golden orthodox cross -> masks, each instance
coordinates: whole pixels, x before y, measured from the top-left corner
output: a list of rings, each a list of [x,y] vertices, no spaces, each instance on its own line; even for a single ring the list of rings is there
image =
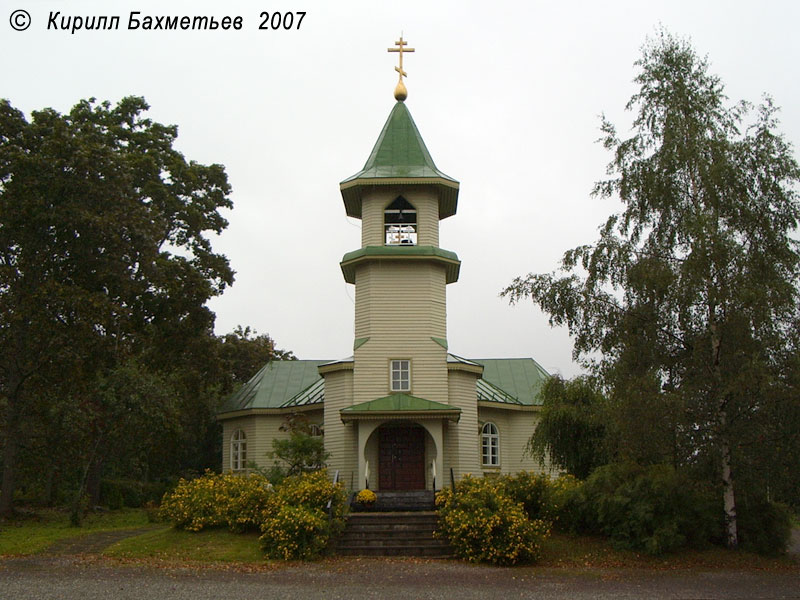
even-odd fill
[[[395,43],[397,47],[387,49],[388,52],[399,52],[399,66],[395,68],[401,78],[405,76],[407,77],[407,73],[403,69],[403,52],[415,52],[415,48],[404,48],[408,44],[403,39],[401,34],[399,41],[396,41]]]
[[[407,73],[403,70],[403,52],[414,52],[415,48],[404,48],[407,46],[407,42],[403,40],[402,34],[399,40],[395,42],[397,47],[387,49],[388,52],[395,52],[399,53],[399,66],[395,67],[395,69],[399,75],[399,80],[395,92],[395,98],[399,101],[404,101],[407,96],[407,91],[403,82],[403,77],[407,77]]]

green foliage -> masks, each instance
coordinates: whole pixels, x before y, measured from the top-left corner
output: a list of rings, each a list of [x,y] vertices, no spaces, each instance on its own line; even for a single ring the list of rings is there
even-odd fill
[[[546,521],[529,519],[522,505],[512,499],[501,482],[485,478],[474,478],[467,476],[457,483],[455,494],[448,487],[437,494],[436,503],[439,516],[439,528],[435,535],[447,538],[458,557],[471,562],[485,562],[501,565],[509,565],[534,562],[540,557],[542,541],[550,534]]]
[[[502,477],[498,482],[504,492],[514,501],[522,506],[530,520],[543,520],[553,528],[563,531],[571,531],[576,518],[574,514],[576,503],[576,498],[579,494],[583,483],[569,474],[554,479],[545,474],[538,474],[527,471],[523,471],[516,474]]]
[[[777,130],[776,109],[767,97],[752,118],[749,103],[728,105],[722,84],[688,44],[661,31],[657,39],[647,43],[637,64],[639,88],[626,107],[634,113],[632,136],[621,140],[611,122],[602,120],[603,144],[612,154],[607,179],[595,185],[596,196],[620,198],[624,209],[607,220],[596,243],[565,252],[559,273],[519,277],[502,293],[513,302],[529,297],[550,315],[551,325],[566,325],[574,339],[574,354],[592,368],[609,393],[608,446],[616,456],[643,464],[667,462],[698,474],[695,465],[714,465],[704,473],[710,486],[721,480],[729,546],[737,545],[733,471],[763,490],[768,482],[763,479],[782,470],[762,462],[779,460],[762,451],[765,442],[798,448],[797,427],[781,428],[781,415],[797,416],[800,399],[798,380],[800,255],[795,235],[800,213],[797,191],[800,170],[789,145]]]
[[[227,379],[224,384],[223,389],[224,393],[231,393],[235,387],[244,384],[260,369],[267,363],[273,360],[297,360],[291,351],[276,349],[274,340],[267,334],[258,335],[256,330],[238,325],[234,331],[219,337],[219,353],[222,364],[222,369]]]
[[[543,405],[538,424],[527,445],[527,451],[544,466],[547,458],[555,465],[581,479],[586,478],[594,468],[608,462],[605,447],[606,425],[605,400],[596,381],[588,377],[578,377],[572,380],[565,380],[559,376],[553,376],[547,380],[541,391]]]
[[[782,504],[764,500],[752,502],[739,502],[737,507],[741,547],[746,550],[769,556],[779,555],[785,553],[791,539],[792,529],[792,514],[788,507]]]
[[[268,456],[277,459],[273,468],[268,473],[271,481],[279,480],[285,476],[291,476],[307,472],[317,471],[325,467],[329,454],[324,447],[324,437],[311,435],[311,425],[306,416],[301,413],[287,415],[286,421],[281,427],[281,431],[289,431],[289,439],[276,439],[272,441],[273,450]]]
[[[51,482],[68,481],[77,487],[72,496],[80,497],[106,465],[125,473],[132,462],[153,461],[136,467],[159,469],[160,459],[181,453],[159,452],[160,446],[134,456],[129,442],[150,432],[177,431],[179,435],[163,436],[161,441],[180,441],[192,428],[190,413],[206,414],[196,404],[209,399],[202,373],[214,318],[205,303],[234,281],[226,257],[213,252],[207,233],[218,234],[228,225],[218,210],[231,207],[227,178],[222,165],[204,165],[188,160],[173,147],[178,129],[145,118],[148,106],[142,98],[126,97],[116,104],[81,101],[65,115],[50,109],[33,112],[30,120],[4,100],[0,101],[0,333],[0,397],[3,403],[0,437],[3,442],[3,474],[0,513],[11,510],[20,464],[45,457],[44,470],[53,475]],[[153,391],[154,404],[120,418],[131,400],[145,401]],[[150,376],[139,383],[123,372],[131,367]],[[186,364],[194,364],[198,374],[181,371]]]
[[[719,506],[708,492],[697,488],[693,482],[667,465],[654,465],[647,467],[616,463],[598,468],[584,484],[582,492],[584,526],[592,533],[601,533],[611,538],[617,547],[643,551],[655,555],[673,551],[686,546],[698,547],[720,538]]]
[[[162,518],[172,523],[174,527],[196,532],[205,528],[227,526],[233,533],[257,529],[260,525],[273,494],[272,485],[262,476],[254,474],[247,475],[217,474],[206,472],[203,476],[192,480],[181,479],[175,489],[165,495],[162,501],[160,512]]]
[[[261,527],[262,535],[260,539],[261,547],[269,558],[285,560],[306,560],[317,558],[329,548],[330,541],[343,531],[346,493],[341,483],[333,484],[329,479],[326,470],[287,477],[277,489],[270,502]],[[330,501],[330,516],[327,508]]]

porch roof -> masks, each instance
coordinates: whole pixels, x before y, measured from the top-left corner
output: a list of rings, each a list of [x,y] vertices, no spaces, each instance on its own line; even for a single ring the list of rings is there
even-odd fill
[[[460,408],[445,404],[406,394],[398,393],[341,409],[340,414],[343,422],[366,419],[391,418],[404,419],[415,418],[444,418],[455,421],[459,420],[461,413]]]

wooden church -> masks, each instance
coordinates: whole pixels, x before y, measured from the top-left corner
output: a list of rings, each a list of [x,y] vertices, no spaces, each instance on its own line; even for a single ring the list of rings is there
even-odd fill
[[[312,425],[312,432],[323,436],[331,472],[339,470],[341,480],[351,489],[396,490],[439,489],[453,477],[489,475],[541,469],[536,461],[524,455],[525,446],[536,425],[540,402],[538,392],[548,374],[532,359],[466,359],[448,351],[446,323],[446,288],[459,280],[460,261],[454,252],[439,247],[439,221],[456,214],[460,183],[438,170],[407,107],[402,56],[412,51],[401,38],[390,51],[399,52],[399,82],[395,91],[395,104],[362,170],[339,184],[347,216],[362,219],[361,247],[344,255],[340,264],[344,279],[355,287],[355,336],[352,357],[330,361],[277,361],[269,363],[224,404],[217,418],[223,423],[223,470],[246,471],[250,465],[271,466],[272,440],[290,435],[280,427],[291,414],[302,413]]]

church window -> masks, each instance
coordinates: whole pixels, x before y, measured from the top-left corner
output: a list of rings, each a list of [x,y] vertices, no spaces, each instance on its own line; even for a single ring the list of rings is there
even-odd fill
[[[390,370],[390,388],[392,392],[406,392],[410,391],[410,360],[404,359],[399,360],[392,360]]]
[[[417,210],[404,197],[398,196],[385,210],[384,214],[385,234],[385,245],[417,245]]]
[[[499,456],[499,435],[497,427],[494,423],[489,422],[484,425],[482,429],[481,439],[482,457],[482,465],[485,467],[496,467],[500,465]]]
[[[235,431],[231,438],[231,470],[236,471],[241,471],[246,468],[247,454],[247,445],[245,432],[240,429]]]

